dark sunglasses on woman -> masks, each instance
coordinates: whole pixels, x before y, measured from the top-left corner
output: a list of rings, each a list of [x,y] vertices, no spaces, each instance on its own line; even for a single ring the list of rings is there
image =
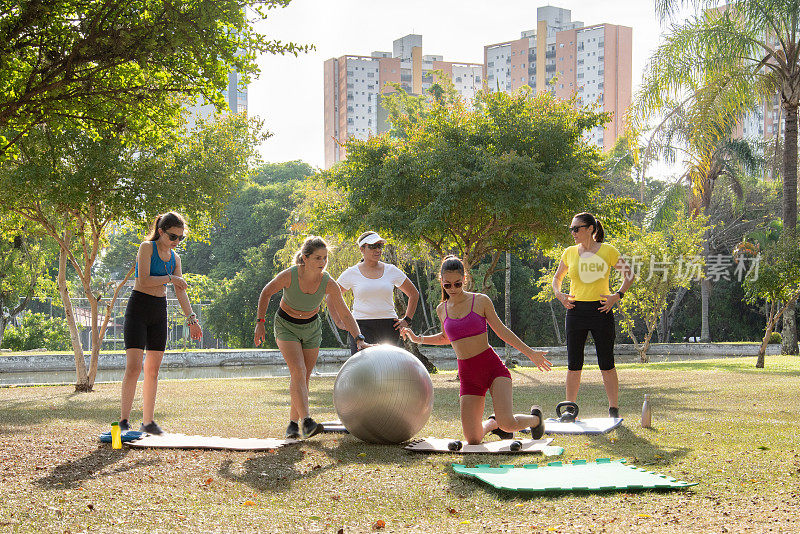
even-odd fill
[[[384,244],[382,243],[377,243],[373,244],[369,244],[367,245],[368,249],[373,250],[379,249],[383,249],[384,248]]]
[[[184,235],[179,235],[168,232],[166,232],[167,235],[170,241],[179,241],[179,242],[184,240],[186,236]]]
[[[450,289],[451,287],[458,288],[462,287],[463,283],[464,282],[458,281],[460,282],[448,283],[444,283],[442,284],[445,289]]]

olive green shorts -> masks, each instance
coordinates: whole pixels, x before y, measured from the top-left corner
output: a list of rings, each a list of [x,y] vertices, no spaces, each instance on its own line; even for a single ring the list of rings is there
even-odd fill
[[[322,338],[322,322],[318,316],[314,321],[304,324],[297,324],[289,321],[280,316],[276,313],[274,319],[274,334],[276,340],[287,341],[293,341],[301,343],[303,349],[312,349],[320,347]]]

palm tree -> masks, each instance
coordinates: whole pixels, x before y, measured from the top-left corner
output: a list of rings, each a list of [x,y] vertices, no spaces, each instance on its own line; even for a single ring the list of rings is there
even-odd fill
[[[657,109],[649,109],[645,96],[639,94],[631,114],[634,124],[639,124],[654,111],[665,111],[665,117],[654,130],[647,144],[646,152],[650,158],[661,157],[672,163],[681,158],[685,170],[673,188],[667,189],[657,200],[662,203],[669,197],[673,203],[681,192],[679,184],[687,185],[691,193],[687,198],[687,209],[693,218],[702,215],[708,217],[712,199],[718,181],[723,178],[737,197],[742,199],[743,189],[739,178],[746,173],[751,173],[760,169],[762,159],[756,155],[750,142],[732,138],[733,131],[742,115],[752,108],[753,100],[742,94],[740,86],[734,83],[722,83],[710,77],[703,86],[691,88],[690,95],[681,102],[662,101]],[[709,300],[712,281],[707,275],[701,279],[701,341],[710,342]],[[707,266],[711,255],[711,241],[715,231],[712,225],[704,235],[703,256]],[[673,314],[685,292],[678,290],[675,302],[669,312]],[[654,204],[648,217],[657,221],[658,205]],[[665,323],[664,333],[669,329]],[[675,214],[670,209],[666,213]]]
[[[651,59],[643,86],[641,102],[655,110],[671,100],[680,99],[712,79],[740,93],[745,100],[754,96],[766,99],[778,94],[784,118],[782,166],[783,190],[782,217],[785,229],[794,235],[797,223],[797,130],[800,99],[800,0],[736,0],[719,9],[721,2],[712,0],[655,0],[656,10],[663,20],[670,17],[679,9],[688,4],[703,10],[682,25],[674,26]],[[784,315],[784,353],[798,353],[793,308]]]

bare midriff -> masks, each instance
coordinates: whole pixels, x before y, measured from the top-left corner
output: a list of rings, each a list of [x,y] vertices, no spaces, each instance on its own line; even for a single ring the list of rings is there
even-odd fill
[[[305,319],[313,317],[319,312],[319,307],[318,307],[311,311],[302,311],[296,310],[287,304],[282,297],[280,304],[280,308],[284,310],[288,314],[293,317],[300,319]]]
[[[471,358],[485,351],[490,347],[488,341],[488,332],[484,332],[479,334],[454,341],[450,341],[457,358],[462,360]]]

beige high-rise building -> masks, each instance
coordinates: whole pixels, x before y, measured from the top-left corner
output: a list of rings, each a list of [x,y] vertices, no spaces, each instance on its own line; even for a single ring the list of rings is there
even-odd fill
[[[557,97],[567,99],[576,93],[579,103],[584,105],[597,103],[603,111],[612,112],[612,121],[603,127],[596,128],[587,137],[605,150],[610,149],[624,130],[623,117],[631,102],[632,82],[632,28],[605,23],[588,26],[579,21],[571,21],[571,10],[550,6],[537,8],[537,29],[522,32],[520,39],[484,46],[485,79],[488,90],[514,91],[528,85],[535,91],[550,91]]]
[[[483,65],[476,63],[444,61],[442,56],[422,54],[422,35],[411,34],[394,41],[393,52],[375,51],[368,56],[348,55],[327,60],[324,64],[324,124],[325,168],[347,157],[343,145],[348,138],[364,139],[388,130],[387,115],[380,102],[383,95],[394,91],[394,87],[386,84],[396,83],[409,93],[418,95],[424,93],[435,80],[435,71],[442,71],[451,77],[457,91],[468,100],[482,87]]]

